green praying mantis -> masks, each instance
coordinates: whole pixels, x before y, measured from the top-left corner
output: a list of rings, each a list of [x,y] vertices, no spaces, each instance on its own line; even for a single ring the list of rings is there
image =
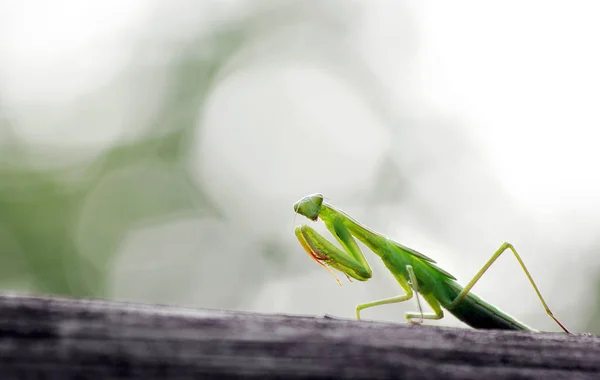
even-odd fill
[[[360,319],[360,312],[367,308],[383,305],[403,302],[411,299],[417,292],[430,306],[434,313],[406,313],[406,319],[411,323],[419,323],[425,320],[438,320],[444,317],[443,308],[471,327],[481,329],[500,329],[532,331],[538,331],[528,326],[483,300],[471,292],[472,288],[499,256],[507,250],[513,253],[529,280],[547,313],[560,327],[565,333],[570,334],[569,330],[555,317],[547,305],[533,279],[516,250],[510,243],[503,243],[500,247],[467,285],[463,287],[457,282],[455,277],[438,266],[434,260],[416,251],[367,228],[342,211],[325,201],[322,194],[313,194],[303,198],[294,204],[294,211],[313,221],[322,220],[326,227],[344,249],[338,248],[309,226],[303,225],[296,227],[295,233],[300,243],[309,255],[333,274],[329,268],[335,269],[359,281],[366,281],[372,277],[372,271],[355,239],[361,242],[380,258],[404,291],[403,295],[361,304],[356,307],[356,318]]]

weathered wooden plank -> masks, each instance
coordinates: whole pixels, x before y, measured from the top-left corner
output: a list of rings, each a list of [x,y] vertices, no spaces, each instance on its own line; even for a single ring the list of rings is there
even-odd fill
[[[322,318],[214,311],[155,305],[145,305],[98,301],[0,295],[0,379],[107,379],[176,379],[249,377],[260,379],[283,378],[329,378],[484,379],[534,378],[545,379],[600,379],[600,337],[572,336],[555,333],[526,333],[413,326],[399,324],[327,319]]]

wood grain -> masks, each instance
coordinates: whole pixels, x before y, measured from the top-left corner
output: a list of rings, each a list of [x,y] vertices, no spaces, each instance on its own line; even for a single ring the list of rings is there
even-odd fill
[[[0,297],[0,379],[191,379],[224,378],[288,379],[305,378],[374,379],[379,378],[438,379],[600,379],[600,337],[551,333],[528,333],[447,328],[321,318],[232,312],[88,300],[4,295]]]

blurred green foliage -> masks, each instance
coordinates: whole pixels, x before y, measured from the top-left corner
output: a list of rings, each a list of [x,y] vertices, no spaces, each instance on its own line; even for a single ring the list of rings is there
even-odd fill
[[[25,280],[22,286],[29,290],[71,295],[102,296],[105,290],[106,265],[129,229],[145,221],[163,217],[180,210],[200,210],[206,207],[201,191],[190,179],[186,170],[182,145],[173,141],[180,140],[184,131],[178,131],[161,138],[146,138],[134,143],[115,147],[98,157],[91,166],[83,164],[60,170],[41,170],[30,167],[13,167],[12,160],[4,160],[0,165],[0,277],[4,287]],[[84,232],[87,240],[86,246],[90,246],[93,259],[81,255],[78,242]],[[79,219],[85,204],[93,215],[93,222],[82,225]],[[166,170],[156,171],[163,165]]]
[[[133,141],[124,141],[110,147],[90,162],[80,162],[58,169],[39,169],[40,153],[20,139],[10,130],[19,126],[6,123],[1,126],[10,138],[0,141],[0,280],[2,288],[76,296],[102,296],[106,294],[109,263],[128,231],[142,224],[158,221],[180,212],[203,214],[217,212],[204,196],[202,187],[193,180],[189,168],[190,141],[198,130],[198,118],[204,102],[223,66],[242,45],[254,22],[244,19],[224,25],[179,44],[164,70],[168,70],[168,90],[161,108],[147,125],[137,126],[143,133]],[[115,81],[127,81],[136,77],[137,65],[125,71]],[[140,43],[139,56],[145,56],[147,48],[157,48]],[[43,152],[51,158],[65,152]],[[84,209],[91,217],[80,220]],[[101,97],[102,88],[98,94],[89,94],[88,98]],[[82,254],[82,246],[86,246],[86,254]]]

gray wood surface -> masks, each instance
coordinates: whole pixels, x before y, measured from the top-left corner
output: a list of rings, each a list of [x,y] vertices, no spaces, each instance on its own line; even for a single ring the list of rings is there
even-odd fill
[[[0,299],[0,379],[190,379],[243,377],[261,379],[327,378],[366,379],[384,378],[429,379],[600,379],[600,337],[551,333],[525,333],[445,328],[322,318],[215,311],[167,306],[134,304],[99,301],[2,295]]]

